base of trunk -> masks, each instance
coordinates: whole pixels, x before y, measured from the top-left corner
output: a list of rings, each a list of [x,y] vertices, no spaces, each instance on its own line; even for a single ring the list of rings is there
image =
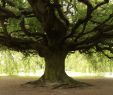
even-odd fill
[[[35,87],[39,86],[40,87],[49,87],[54,89],[59,88],[67,88],[82,87],[91,86],[91,85],[86,83],[77,81],[69,77],[65,72],[65,59],[67,54],[63,51],[62,50],[60,51],[55,51],[57,52],[50,51],[46,57],[45,58],[45,68],[44,75],[38,80],[31,82],[25,83],[28,85],[30,84],[34,86]]]
[[[34,87],[47,87],[52,89],[63,88],[73,88],[84,87],[93,86],[93,85],[83,82],[82,82],[75,80],[67,75],[63,76],[61,81],[57,80],[59,81],[50,81],[45,79],[44,76],[44,74],[39,80],[28,82],[23,85],[25,86],[26,85],[30,85]]]

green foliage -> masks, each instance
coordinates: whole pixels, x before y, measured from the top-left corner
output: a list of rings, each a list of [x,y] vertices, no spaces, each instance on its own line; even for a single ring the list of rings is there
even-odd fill
[[[89,65],[93,67],[93,71],[96,72],[113,72],[113,62],[112,61],[113,59],[109,59],[101,53],[95,53],[90,56],[88,54],[87,58],[89,63],[92,63]]]
[[[40,23],[36,18],[26,18],[25,20],[27,26],[28,24],[28,27],[25,27],[28,29],[32,31],[30,32],[42,32],[43,31]]]
[[[86,58],[86,57],[78,52],[75,52],[75,53],[68,55],[66,59],[66,70],[68,70],[78,72],[89,72],[89,69],[90,67]]]
[[[88,72],[86,73],[95,72],[113,72],[113,63],[112,59],[109,59],[101,53],[95,53],[90,55],[82,54],[78,53],[80,52],[76,52],[72,54],[67,57],[66,62],[66,70],[68,70],[78,72],[84,72],[82,73]]]
[[[35,74],[41,70],[44,70],[44,63],[45,65],[44,59],[40,57],[37,55],[30,54],[29,56],[26,56],[19,52],[12,51],[6,50],[5,51],[1,51],[0,54],[0,74],[5,74],[3,73],[10,75],[16,75],[22,73],[24,73],[30,75],[28,74],[33,73]],[[77,50],[77,52],[68,55],[65,61],[66,61],[66,71],[80,72],[84,73],[97,72],[113,72],[113,64],[112,60],[111,60],[107,58],[101,54],[97,53],[91,55],[87,55],[87,56],[83,54],[80,54]]]
[[[27,57],[23,55],[23,54],[19,52],[18,54],[18,52],[10,51],[7,50],[5,51],[0,52],[0,72],[1,74],[4,73],[11,75],[17,75],[19,73],[29,73],[31,72],[36,73],[36,71],[41,69],[44,68],[44,60],[38,56],[36,55],[32,55],[32,54],[28,56]]]

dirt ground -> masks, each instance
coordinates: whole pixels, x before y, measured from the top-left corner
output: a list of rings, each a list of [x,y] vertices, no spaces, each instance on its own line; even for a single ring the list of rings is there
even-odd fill
[[[0,77],[0,95],[113,95],[113,79],[107,78],[98,78],[78,79],[78,80],[89,83],[95,85],[92,87],[79,88],[65,89],[55,89],[55,90],[48,88],[42,88],[40,87],[34,88],[30,86],[29,88],[29,86],[25,87],[26,86],[21,86],[21,84],[22,84],[29,81],[34,80],[37,78],[26,77],[28,78],[22,77]]]

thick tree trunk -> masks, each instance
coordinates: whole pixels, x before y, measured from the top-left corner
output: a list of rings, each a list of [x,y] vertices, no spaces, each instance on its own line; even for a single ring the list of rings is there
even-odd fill
[[[46,57],[45,58],[45,71],[44,76],[45,80],[52,82],[62,82],[64,79],[66,75],[65,70],[65,60],[66,54],[65,53],[57,52],[52,54],[51,54]]]

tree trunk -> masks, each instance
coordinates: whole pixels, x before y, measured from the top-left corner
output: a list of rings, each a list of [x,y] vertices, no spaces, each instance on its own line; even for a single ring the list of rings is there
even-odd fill
[[[65,62],[66,54],[65,53],[57,52],[55,53],[53,53],[51,54],[46,57],[45,58],[45,69],[44,76],[45,80],[52,82],[62,82],[63,81],[65,76],[66,76],[65,69]]]

